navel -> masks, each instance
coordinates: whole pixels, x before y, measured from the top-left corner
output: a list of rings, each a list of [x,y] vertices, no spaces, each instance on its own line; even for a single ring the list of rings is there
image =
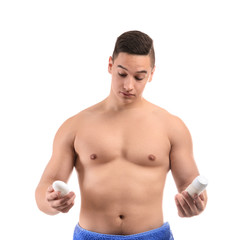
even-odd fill
[[[156,157],[153,155],[151,154],[148,156],[149,160],[154,161],[156,160]]]
[[[124,219],[124,215],[119,215],[120,220],[121,219]]]
[[[97,157],[97,155],[95,154],[91,154],[90,157],[90,159],[95,160]]]

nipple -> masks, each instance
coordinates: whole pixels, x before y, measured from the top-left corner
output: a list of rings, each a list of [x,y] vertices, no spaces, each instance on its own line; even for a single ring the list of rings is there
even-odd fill
[[[90,160],[91,159],[93,160],[97,158],[97,155],[95,154],[91,154],[90,156]]]
[[[149,160],[154,161],[155,161],[156,157],[153,155],[151,154],[148,156]]]

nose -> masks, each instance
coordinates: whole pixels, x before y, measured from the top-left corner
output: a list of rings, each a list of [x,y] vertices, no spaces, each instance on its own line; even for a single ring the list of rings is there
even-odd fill
[[[133,90],[134,86],[133,88],[133,81],[131,77],[127,77],[124,82],[123,89],[124,87],[125,91],[129,92]]]

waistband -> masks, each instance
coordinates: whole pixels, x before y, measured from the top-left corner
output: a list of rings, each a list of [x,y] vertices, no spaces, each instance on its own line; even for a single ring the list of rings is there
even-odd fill
[[[170,229],[170,226],[168,222],[165,222],[161,227],[148,231],[135,234],[127,235],[118,235],[104,234],[90,231],[83,228],[78,224],[76,226],[74,232],[73,240],[124,240],[174,240],[172,233]]]

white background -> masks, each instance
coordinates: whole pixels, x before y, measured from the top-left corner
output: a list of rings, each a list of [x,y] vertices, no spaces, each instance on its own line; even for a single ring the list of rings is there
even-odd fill
[[[78,220],[80,196],[75,171],[70,179],[69,184],[77,194],[76,205],[68,214],[60,214],[56,216],[48,216],[39,211],[35,203],[34,192],[43,171],[51,155],[53,138],[58,128],[66,119],[80,111],[104,99],[109,94],[111,79],[107,71],[108,59],[112,52],[117,37],[125,31],[132,30],[141,30],[153,37],[156,53],[156,71],[152,82],[147,85],[143,96],[149,101],[164,108],[181,118],[189,128],[193,138],[195,158],[201,173],[209,178],[208,194],[209,200],[206,210],[200,216],[187,219],[178,218],[174,197],[177,191],[171,175],[168,176],[164,194],[164,220],[169,221],[176,240],[187,239],[195,240],[216,239],[247,239],[247,164],[248,158],[247,147],[248,129],[247,98],[248,62],[248,10],[246,1],[195,0],[181,1],[113,1],[46,1],[20,1],[2,0],[0,4],[0,105],[1,118],[0,131],[0,144],[1,224],[0,239],[72,239],[73,230]]]

